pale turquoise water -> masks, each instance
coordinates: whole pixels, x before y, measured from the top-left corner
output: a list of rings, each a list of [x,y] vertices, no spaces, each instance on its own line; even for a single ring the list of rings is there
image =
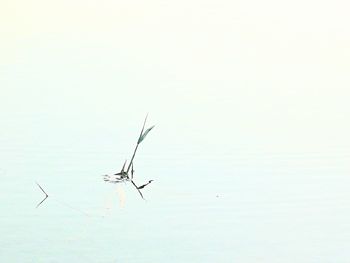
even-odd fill
[[[111,152],[98,149],[88,152],[66,151],[60,148],[30,149],[20,152],[16,149],[2,150],[2,156],[6,161],[1,176],[1,257],[3,262],[348,262],[347,245],[350,241],[350,195],[348,189],[350,181],[348,166],[349,153],[344,151],[324,153],[282,153],[244,152],[227,155],[194,154],[166,156],[147,154],[147,149],[156,138],[150,136],[148,144],[140,153],[137,172],[140,181],[155,180],[144,192],[147,201],[141,200],[135,190],[128,184],[122,185],[126,198],[124,207],[120,206],[114,185],[102,182],[100,175],[109,162]],[[35,184],[35,180],[39,181],[52,197],[48,198],[40,208],[34,209],[43,196]],[[66,207],[68,203],[80,212]]]

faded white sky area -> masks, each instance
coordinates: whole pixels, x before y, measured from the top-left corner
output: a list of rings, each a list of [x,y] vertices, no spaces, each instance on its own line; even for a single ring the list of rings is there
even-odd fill
[[[1,1],[0,14],[0,86],[1,92],[0,114],[2,121],[1,140],[35,147],[43,143],[71,144],[70,137],[79,137],[85,145],[94,138],[96,144],[107,130],[110,136],[106,140],[106,145],[116,130],[120,130],[121,123],[127,124],[126,133],[139,126],[146,112],[150,113],[151,120],[158,125],[158,143],[173,149],[179,145],[186,152],[192,149],[229,153],[233,149],[257,149],[283,151],[310,151],[349,150],[350,144],[349,106],[350,62],[349,2],[345,1],[132,1],[18,1]]]

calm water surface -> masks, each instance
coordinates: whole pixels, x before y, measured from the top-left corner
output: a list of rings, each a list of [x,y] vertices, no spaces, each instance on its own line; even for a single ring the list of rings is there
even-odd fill
[[[347,245],[350,241],[350,204],[348,164],[350,156],[346,151],[336,151],[328,153],[284,153],[240,152],[224,155],[196,154],[165,156],[140,153],[135,170],[137,180],[140,184],[150,179],[156,180],[143,191],[147,201],[143,201],[130,184],[120,184],[118,190],[116,185],[104,183],[100,175],[114,169],[109,162],[111,151],[76,152],[49,148],[45,149],[30,149],[20,152],[15,149],[1,151],[6,164],[1,171],[1,255],[2,262],[307,262],[348,262]],[[39,209],[34,207],[44,197],[35,184],[35,180],[39,180],[50,196]],[[115,159],[124,160],[117,155]]]

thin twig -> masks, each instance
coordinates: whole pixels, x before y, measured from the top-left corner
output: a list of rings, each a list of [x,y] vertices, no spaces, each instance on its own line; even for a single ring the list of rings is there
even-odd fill
[[[48,195],[40,185],[36,182],[36,183],[43,193],[47,196],[48,196]]]
[[[35,207],[37,208],[49,197],[47,196]]]
[[[125,161],[122,168],[121,172],[124,172],[124,170],[127,160],[125,160]]]
[[[45,198],[35,207],[38,208],[48,197],[48,195],[40,185],[36,182],[36,183],[41,190],[45,195]]]

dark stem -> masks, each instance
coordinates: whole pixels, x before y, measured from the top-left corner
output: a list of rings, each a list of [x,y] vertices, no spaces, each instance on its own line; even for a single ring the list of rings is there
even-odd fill
[[[140,144],[137,144],[134,150],[130,163],[129,162],[128,168],[126,172],[128,174],[129,171],[132,164],[133,164],[133,160],[134,158],[139,145]]]
[[[135,187],[141,196],[143,200],[144,198],[141,192],[137,186],[133,181],[132,179],[131,181],[132,183]]]
[[[148,114],[147,114],[144,121],[143,126],[138,139],[137,144],[134,151],[130,162],[127,169],[126,173],[128,173],[130,169],[133,162],[133,160],[134,158],[139,145],[139,140],[141,137],[143,133],[144,129]]]

